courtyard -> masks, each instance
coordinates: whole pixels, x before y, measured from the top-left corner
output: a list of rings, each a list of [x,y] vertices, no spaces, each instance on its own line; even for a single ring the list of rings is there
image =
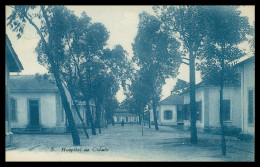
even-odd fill
[[[221,156],[221,145],[220,136],[206,133],[198,133],[198,145],[193,145],[189,143],[190,132],[175,127],[165,126],[160,126],[159,131],[155,131],[153,125],[150,129],[146,124],[142,137],[142,126],[137,124],[126,124],[123,127],[116,123],[115,127],[110,125],[106,128],[102,128],[102,133],[95,136],[90,134],[90,139],[85,138],[84,133],[80,133],[81,142],[81,146],[73,146],[72,142],[72,138],[70,134],[15,134],[13,147],[6,150],[6,161],[183,161],[247,161],[254,161],[254,141],[241,141],[233,137],[226,137],[227,143],[227,156]]]

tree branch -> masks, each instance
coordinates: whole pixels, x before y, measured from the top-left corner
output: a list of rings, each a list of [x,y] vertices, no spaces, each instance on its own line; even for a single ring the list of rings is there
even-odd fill
[[[189,61],[190,59],[183,57],[181,57],[182,59],[187,60]]]
[[[180,63],[182,63],[189,66],[189,63],[187,63],[183,61]]]
[[[43,35],[37,25],[29,18],[28,17],[25,12],[24,15],[24,16],[29,22],[36,30],[39,35],[40,35],[41,40],[42,40],[44,45],[47,49],[48,50],[47,42],[46,41]]]
[[[50,23],[49,23],[47,15],[45,10],[43,6],[40,6],[41,9],[43,14],[44,19],[45,19],[48,30],[50,31]],[[50,32],[49,33],[50,35]]]

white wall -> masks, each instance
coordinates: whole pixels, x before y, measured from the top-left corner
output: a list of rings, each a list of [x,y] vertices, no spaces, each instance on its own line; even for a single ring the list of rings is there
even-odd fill
[[[175,105],[161,105],[160,110],[160,124],[163,125],[176,125],[177,123],[177,106]],[[165,120],[164,117],[164,112],[167,110],[171,110],[172,112],[172,119],[170,120]]]
[[[72,108],[73,104],[71,107],[73,117],[76,125],[82,126],[82,122],[80,120],[75,108],[73,106]],[[82,118],[83,118],[85,125],[87,122],[85,118],[86,116],[85,117],[86,111],[86,105],[77,105],[77,106]]]
[[[197,121],[196,125],[198,126],[196,127],[204,128],[205,126],[204,121],[205,117],[205,113],[204,109],[205,109],[204,105],[206,100],[208,100],[208,105],[209,103],[208,110],[209,108],[208,114],[209,118],[209,126],[212,127],[218,127],[220,126],[219,117],[219,101],[220,103],[219,94],[220,88],[218,87],[204,87],[196,89],[196,102],[201,101],[202,101],[202,121]],[[231,104],[230,103],[231,120],[227,122],[226,123],[233,126],[241,127],[241,113],[240,88],[238,87],[224,87],[223,94],[223,99],[226,100],[224,99],[230,100]],[[189,104],[190,100],[189,93],[185,93],[184,96],[184,104]],[[210,99],[204,99],[204,93],[207,89],[209,91],[208,98]],[[183,125],[190,126],[190,122],[185,122],[185,124]]]
[[[28,124],[28,116],[29,118],[28,111],[28,103],[27,99],[38,99],[39,97],[39,105],[40,119],[40,123],[43,127],[50,128],[57,126],[56,125],[56,102],[55,93],[37,92],[17,93],[11,92],[11,97],[15,98],[17,101],[17,113],[18,118],[17,122],[13,122],[12,125],[13,128],[25,128]]]
[[[177,106],[175,105],[160,105],[157,107],[157,111],[159,111],[159,115],[157,119],[158,125],[177,125]],[[165,120],[164,117],[164,111],[166,111],[167,110],[171,110],[172,112],[172,119],[170,120]],[[150,111],[150,120],[153,121],[154,121],[153,112],[152,108]]]
[[[254,131],[255,127],[253,123],[253,125],[248,124],[248,90],[253,90],[254,94],[254,99],[255,97],[255,62],[251,60],[249,61],[244,63],[244,64],[241,69],[241,96],[242,112],[241,110],[242,117],[241,122],[242,120],[242,132],[246,134],[254,135]],[[255,106],[255,101],[254,103],[254,108]],[[254,110],[255,112],[255,107]]]
[[[114,122],[117,123],[121,123],[123,118],[124,122],[125,123],[135,123],[139,121],[138,116],[127,116],[128,118],[128,122],[126,120],[126,116],[113,116]],[[119,122],[117,121],[117,117],[119,117]]]
[[[232,126],[241,127],[241,104],[240,97],[241,99],[240,92],[240,88],[238,87],[224,87],[223,94],[223,99],[226,100],[230,100],[230,113],[231,111],[230,121],[226,121],[226,124]],[[209,94],[209,122],[210,126],[218,127],[220,126],[219,115],[219,106],[220,102],[219,95],[220,88],[214,87],[216,88],[211,88]]]
[[[202,101],[202,105],[201,108],[202,106],[201,110],[202,109],[201,113],[202,111],[202,119],[201,121],[197,120],[196,125],[198,127],[204,128],[204,90],[201,88],[197,89],[196,90],[196,97],[195,95],[196,102]],[[190,95],[189,93],[185,93],[184,96],[184,104],[189,104],[190,102]],[[185,121],[184,124],[186,126],[190,126],[190,121]]]

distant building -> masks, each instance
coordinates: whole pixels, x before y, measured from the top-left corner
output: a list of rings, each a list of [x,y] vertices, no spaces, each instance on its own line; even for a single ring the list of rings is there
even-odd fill
[[[62,104],[61,98],[57,87],[54,80],[52,84],[48,79],[38,78],[34,75],[10,75],[10,84],[11,96],[10,94],[11,102],[11,116],[12,128],[14,132],[65,132],[65,125],[66,119],[64,110]]]
[[[241,135],[248,135],[255,136],[255,56],[245,56],[240,59],[236,62],[236,66],[238,66],[241,73],[241,111],[242,131]]]
[[[208,85],[198,84],[196,87],[196,101],[197,121],[196,126],[199,131],[218,131],[220,126],[220,87]],[[236,86],[231,86],[229,87],[225,86],[223,92],[224,117],[224,122],[225,126],[229,128],[239,132],[241,127],[241,116],[240,85]],[[184,114],[184,127],[189,129],[190,125],[190,95],[189,91],[183,92],[184,98],[184,104],[183,108]]]
[[[77,105],[77,107],[80,113],[84,123],[87,127],[90,127],[90,121],[89,123],[87,119],[86,108],[86,102],[84,101],[76,101]],[[79,118],[79,117],[76,112],[76,108],[72,102],[71,110],[72,108],[72,111],[76,126],[80,128],[82,128],[82,123]],[[91,100],[89,103],[90,107],[91,115],[92,113],[93,120],[96,120],[96,109],[95,102]],[[101,114],[101,126],[104,126],[105,124],[104,112],[102,109]]]
[[[158,125],[173,125],[182,124],[184,123],[183,106],[184,100],[182,95],[175,95],[173,94],[168,97],[160,102],[159,103],[156,110],[157,116]],[[150,117],[151,123],[154,123],[153,109],[150,109]]]
[[[10,72],[21,72],[23,69],[23,67],[17,55],[14,50],[10,41],[7,35],[6,35],[5,54],[5,96],[5,146],[9,146],[12,144],[13,136],[12,132],[11,131],[11,121],[13,117],[11,112],[10,105]]]
[[[124,123],[129,124],[134,123],[138,123],[139,121],[139,117],[135,114],[131,113],[126,109],[116,109],[114,113],[114,117],[113,115],[114,121],[117,125],[118,124],[122,122],[123,119],[124,121]]]

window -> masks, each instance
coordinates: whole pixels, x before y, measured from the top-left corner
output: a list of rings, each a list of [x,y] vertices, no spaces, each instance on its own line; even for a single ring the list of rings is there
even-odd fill
[[[126,122],[128,122],[128,117],[126,117]]]
[[[177,105],[177,121],[183,121],[184,115],[183,110],[183,106],[181,105]]]
[[[191,111],[190,110],[190,104],[187,104],[183,105],[183,114],[184,120],[190,120]],[[197,120],[202,121],[202,101],[198,101],[200,102],[196,102],[196,116]]]
[[[197,120],[202,121],[202,102],[200,101],[198,102],[196,102],[196,112]]]
[[[167,120],[171,120],[172,118],[172,111],[171,110],[168,110],[164,111],[164,119]]]
[[[230,121],[231,120],[230,117],[231,112],[230,111],[230,100],[223,100],[223,110],[224,108],[223,119],[225,121]]]
[[[254,124],[254,96],[253,98],[254,94],[253,96],[253,90],[248,90],[248,123],[252,124],[253,122]]]
[[[17,121],[17,107],[16,100],[13,98],[11,98],[10,100],[11,106],[10,104],[11,110],[11,121]]]
[[[117,118],[117,122],[120,122],[120,118],[118,116]]]
[[[183,105],[184,119],[185,120],[190,120],[190,104],[187,104]]]

